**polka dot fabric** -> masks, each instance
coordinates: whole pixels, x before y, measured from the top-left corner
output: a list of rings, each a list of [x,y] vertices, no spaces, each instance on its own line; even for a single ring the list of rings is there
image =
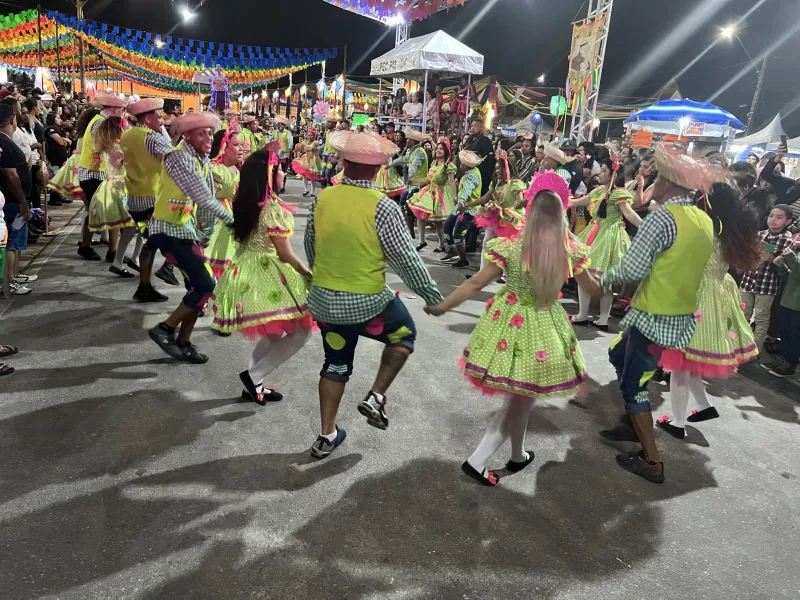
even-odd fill
[[[311,328],[313,322],[306,304],[308,282],[290,266],[280,261],[269,236],[288,237],[292,235],[294,224],[293,215],[274,200],[263,208],[260,214],[258,228],[245,244],[240,245],[231,265],[221,277],[216,287],[213,305],[214,315],[213,328],[224,333],[241,332],[247,337],[279,336],[292,331],[298,327]]]
[[[623,217],[619,207],[620,203],[633,204],[633,198],[629,192],[622,190],[614,190],[606,206],[606,218],[598,218],[597,213],[606,193],[606,188],[597,188],[590,193],[591,199],[590,211],[593,219],[588,225],[578,236],[581,241],[589,246],[592,265],[590,271],[595,275],[599,276],[620,264],[623,256],[630,250],[631,240],[625,229]]]
[[[521,269],[521,239],[497,238],[488,244],[487,258],[506,270],[508,282],[488,303],[459,362],[466,376],[473,385],[485,393],[512,393],[532,398],[543,398],[573,395],[583,387],[588,378],[584,358],[566,312],[558,302],[547,309],[536,308],[528,277]],[[570,245],[570,259],[576,272],[580,272],[588,266],[588,249],[582,244],[573,241]]]

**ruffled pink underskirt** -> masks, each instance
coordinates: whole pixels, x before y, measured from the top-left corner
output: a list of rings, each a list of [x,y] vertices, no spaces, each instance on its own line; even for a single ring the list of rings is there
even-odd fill
[[[283,320],[276,320],[260,325],[243,328],[241,332],[243,336],[249,339],[256,339],[266,337],[272,337],[279,338],[286,334],[291,334],[298,330],[309,330],[314,331],[318,330],[312,316],[308,315],[297,319]]]
[[[399,189],[384,191],[385,195],[391,198],[393,198],[397,197],[401,195],[406,191],[405,188],[399,188]]]
[[[500,225],[499,213],[495,211],[486,216],[477,217],[473,220],[476,226],[483,229],[493,228],[497,237],[515,238],[520,232],[517,228],[510,224]]]
[[[421,220],[426,221],[430,219],[432,213],[429,213],[418,208],[413,206],[409,206],[409,210],[411,211],[414,216]]]
[[[292,164],[292,168],[294,172],[309,179],[314,180],[323,180],[324,178],[321,174],[317,173],[311,171],[296,160]]]
[[[751,353],[743,352],[735,357],[736,363],[727,365],[706,363],[692,360],[687,358],[683,351],[672,349],[664,349],[659,361],[659,366],[664,369],[671,372],[686,372],[694,374],[706,379],[725,379],[737,371],[740,365],[746,363],[753,354]]]

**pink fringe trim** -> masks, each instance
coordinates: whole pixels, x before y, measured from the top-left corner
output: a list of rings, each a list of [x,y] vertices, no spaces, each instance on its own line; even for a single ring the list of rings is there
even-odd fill
[[[736,361],[729,364],[715,364],[697,361],[687,358],[683,350],[664,349],[659,362],[660,367],[671,372],[688,372],[709,379],[725,379],[737,371],[739,366],[745,363],[758,354],[757,347],[750,349],[737,349],[736,355],[728,360]]]
[[[586,241],[586,246],[591,246],[595,240],[598,232],[600,223],[596,220],[594,220],[591,230],[587,236]]]
[[[242,335],[249,339],[256,339],[266,337],[281,337],[285,334],[290,334],[302,329],[314,331],[318,330],[314,321],[310,315],[294,319],[279,320],[275,320],[259,325],[244,327],[241,331]],[[214,329],[225,331],[228,327],[220,327],[215,318]]]
[[[422,209],[418,208],[415,206],[409,206],[409,209],[416,218],[426,221],[430,218],[432,213],[427,212]]]
[[[473,388],[485,395],[490,396],[515,394],[525,396],[529,398],[534,399],[530,394],[534,394],[544,397],[579,395],[584,395],[589,392],[588,385],[588,374],[585,374],[581,377],[573,381],[557,386],[552,386],[538,390],[526,390],[520,387],[517,392],[508,390],[499,389],[465,371],[469,366],[463,354],[458,361],[458,366],[464,373],[465,378]],[[512,387],[516,387],[514,383],[524,384],[520,382],[507,381],[503,384]]]
[[[324,179],[321,174],[317,173],[311,171],[296,160],[292,161],[292,168],[294,171],[296,173],[306,177],[307,179],[319,181]]]

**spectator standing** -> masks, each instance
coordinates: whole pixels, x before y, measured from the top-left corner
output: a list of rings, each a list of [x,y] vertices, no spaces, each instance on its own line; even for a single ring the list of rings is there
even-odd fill
[[[62,130],[57,124],[57,114],[51,111],[46,118],[44,133],[45,150],[48,163],[53,167],[54,171],[58,171],[65,164],[69,157],[69,148],[71,143],[66,137]],[[57,192],[50,190],[49,205],[57,206],[73,201],[62,197]]]
[[[780,321],[781,325],[780,340],[780,355],[762,364],[770,373],[779,377],[787,377],[795,374],[800,357],[800,251],[790,246],[774,261],[774,266],[786,280],[782,295],[780,299]]]
[[[482,160],[478,167],[481,174],[482,184],[480,197],[485,195],[488,191],[494,172],[496,162],[493,145],[491,140],[486,134],[484,119],[482,115],[478,115],[472,122],[470,134],[462,149],[473,152],[479,156]]]

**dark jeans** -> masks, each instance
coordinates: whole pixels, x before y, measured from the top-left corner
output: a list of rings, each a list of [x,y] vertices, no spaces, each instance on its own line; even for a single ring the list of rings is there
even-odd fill
[[[182,302],[187,306],[195,309],[199,312],[204,307],[214,290],[216,282],[202,249],[197,241],[193,240],[175,238],[162,234],[156,234],[150,236],[147,242],[147,248],[160,250],[169,264],[177,265],[184,277],[186,283],[187,293],[184,297]]]
[[[353,370],[353,361],[359,337],[364,337],[378,341],[388,346],[397,346],[407,348],[413,352],[416,335],[416,327],[410,314],[400,299],[395,297],[384,309],[381,314],[365,323],[341,325],[318,322],[322,336],[325,360],[320,376],[332,381],[347,382]]]
[[[796,366],[800,361],[800,311],[795,311],[781,306],[781,340],[780,347],[782,357],[791,365]]]
[[[444,232],[446,241],[449,245],[458,244],[464,244],[468,231],[473,219],[473,215],[464,213],[454,214],[449,215],[444,224]]]
[[[625,403],[626,412],[631,415],[651,412],[651,406],[649,400],[648,385],[650,380],[657,370],[660,353],[660,348],[635,328],[631,328],[622,333],[612,344],[609,350],[609,360],[618,373],[620,389]]]

